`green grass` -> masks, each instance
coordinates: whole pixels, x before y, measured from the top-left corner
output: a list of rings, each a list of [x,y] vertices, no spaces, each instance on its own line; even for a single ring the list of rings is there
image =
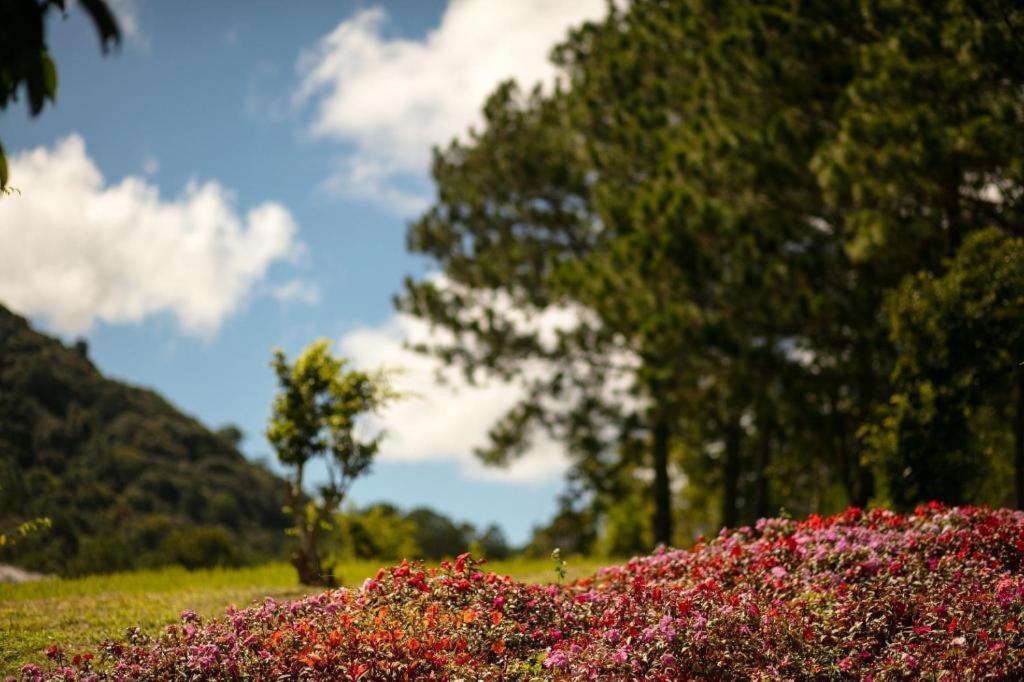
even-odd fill
[[[55,643],[72,652],[92,649],[102,641],[120,637],[130,627],[138,626],[151,634],[177,619],[183,610],[191,609],[205,617],[220,615],[227,605],[245,606],[269,596],[279,599],[296,598],[317,590],[298,586],[293,569],[284,562],[249,568],[188,571],[177,567],[64,580],[51,579],[19,584],[0,584],[0,677],[16,673],[23,663],[42,659],[45,648]],[[516,559],[488,563],[487,570],[512,576],[524,582],[554,582],[555,575],[551,561],[544,559]],[[336,574],[344,585],[357,585],[375,573],[381,561],[350,561],[336,567]],[[597,559],[569,558],[567,580],[591,574],[605,562]]]

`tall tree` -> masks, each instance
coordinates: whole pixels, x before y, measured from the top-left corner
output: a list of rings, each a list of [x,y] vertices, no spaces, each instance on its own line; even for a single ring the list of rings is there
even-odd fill
[[[767,469],[772,445],[769,407],[776,397],[758,397],[759,378],[792,363],[783,352],[793,318],[811,289],[798,251],[818,252],[821,241],[800,195],[817,191],[807,163],[817,129],[799,110],[784,119],[780,91],[797,88],[812,69],[820,82],[834,66],[824,57],[780,80],[776,70],[785,53],[756,73],[735,67],[736,62],[795,25],[776,25],[741,2],[722,12],[692,3],[641,3],[573,33],[554,55],[565,76],[565,86],[546,96],[537,91],[524,99],[513,85],[504,85],[485,106],[485,130],[438,153],[434,167],[439,203],[410,229],[409,248],[431,255],[444,269],[446,280],[408,281],[400,307],[455,332],[455,342],[437,352],[473,372],[484,367],[507,377],[527,363],[541,360],[554,366],[550,381],[532,381],[529,397],[496,428],[489,457],[499,462],[521,450],[530,425],[548,428],[578,456],[576,473],[598,490],[615,480],[613,472],[631,469],[628,441],[645,441],[640,463],[652,472],[655,540],[672,542],[671,453],[681,439],[683,415],[711,411],[702,441],[724,439],[723,520],[737,523],[748,412],[760,405],[759,463]],[[560,306],[581,310],[577,326],[560,332],[556,344],[543,348],[539,330],[525,331],[511,319],[525,310],[535,317]],[[611,402],[603,392],[611,379],[626,379],[633,402]],[[807,41],[823,56],[830,36],[824,32]],[[762,134],[753,122],[774,114],[779,121]],[[544,397],[572,404],[560,414]],[[760,488],[760,507],[767,509],[767,487]],[[722,37],[739,33],[737,40],[723,45]]]
[[[848,294],[836,299],[842,324],[821,329],[829,365],[852,380],[836,383],[834,424],[845,432],[864,433],[878,411],[888,414],[890,392],[907,399],[906,386],[890,386],[890,376],[902,382],[909,366],[906,351],[887,340],[890,324],[898,337],[912,326],[898,317],[913,314],[913,306],[899,303],[886,314],[884,299],[907,277],[929,272],[939,277],[970,233],[994,226],[1016,236],[1024,231],[1024,138],[1019,132],[1024,121],[1024,11],[1018,3],[947,0],[890,2],[875,0],[861,4],[851,24],[856,48],[850,51],[850,76],[832,114],[835,129],[820,147],[812,163],[832,213],[842,217],[837,234],[850,261]],[[891,448],[878,448],[878,440],[848,439],[845,460],[872,461],[879,472],[908,457],[926,457],[916,468],[942,468],[944,445],[952,446],[961,427],[949,422],[949,441],[940,438],[931,454],[905,438],[899,441],[912,450],[896,456]],[[896,502],[903,504],[944,490],[924,488],[896,493]],[[956,420],[961,398],[952,399],[942,410],[938,420]]]
[[[783,502],[800,510],[843,503],[867,504],[877,493],[864,429],[888,401],[896,356],[884,308],[885,294],[918,270],[939,273],[967,234],[992,223],[1014,232],[1020,224],[1020,70],[1013,58],[1019,10],[1000,5],[999,20],[964,2],[659,2],[639,0],[575,31],[553,54],[562,76],[553,91],[524,94],[505,84],[486,104],[483,129],[435,154],[438,203],[409,230],[409,247],[437,262],[445,278],[408,282],[398,306],[451,332],[451,343],[432,349],[473,376],[483,369],[508,378],[543,364],[551,373],[529,376],[527,398],[495,427],[485,457],[501,463],[522,450],[533,428],[546,428],[575,455],[572,477],[598,499],[629,491],[622,477],[649,473],[653,535],[660,543],[673,539],[673,463],[705,469],[719,499],[719,521],[731,525],[751,520]],[[523,318],[544,319],[559,310],[576,311],[578,323],[553,335]],[[610,398],[608,385],[626,386],[631,400]]]

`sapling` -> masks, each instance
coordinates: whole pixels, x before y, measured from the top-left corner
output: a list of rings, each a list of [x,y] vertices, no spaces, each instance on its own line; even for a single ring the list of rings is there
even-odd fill
[[[267,435],[281,463],[291,468],[285,511],[294,518],[294,526],[289,532],[297,538],[297,547],[291,558],[303,584],[329,586],[335,584],[333,568],[328,562],[321,541],[323,532],[331,529],[330,521],[356,479],[367,472],[379,448],[381,435],[364,438],[356,433],[360,417],[378,412],[386,403],[400,396],[389,386],[388,375],[383,371],[369,373],[349,368],[346,359],[332,355],[329,341],[319,340],[313,343],[290,365],[283,351],[275,350],[272,365],[278,378],[279,390],[274,400]],[[303,487],[307,465],[318,457],[325,465],[327,480],[318,487],[314,496],[308,496]]]

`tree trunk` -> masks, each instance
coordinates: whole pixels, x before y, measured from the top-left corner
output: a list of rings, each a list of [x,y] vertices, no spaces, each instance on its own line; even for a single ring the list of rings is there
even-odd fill
[[[1014,466],[1014,474],[1016,505],[1018,509],[1024,509],[1024,368],[1018,366],[1016,373],[1017,392],[1016,399],[1016,410],[1014,422],[1014,445],[1015,449]]]
[[[874,476],[869,466],[865,466],[862,462],[858,461],[856,465],[859,478],[856,495],[853,500],[853,505],[862,508],[866,508],[874,492]]]
[[[770,497],[770,490],[768,472],[771,456],[771,432],[772,426],[771,419],[767,412],[767,407],[763,404],[759,411],[759,423],[758,428],[759,436],[756,460],[756,475],[754,509],[757,518],[764,518],[769,515]]]
[[[306,505],[303,498],[302,485],[304,463],[299,463],[296,467],[295,476],[288,490],[288,503],[291,508],[298,539],[298,547],[291,555],[290,559],[298,574],[300,583],[304,585],[330,587],[336,585],[332,569],[323,565],[318,550],[318,540],[320,525],[323,520],[323,510],[319,511],[311,526],[306,517]]]
[[[741,465],[740,461],[741,429],[738,417],[731,418],[725,429],[725,443],[723,467],[722,525],[726,527],[736,527],[738,520],[738,501],[739,481]]]
[[[656,544],[671,545],[673,541],[673,526],[670,483],[668,467],[669,463],[670,435],[670,430],[667,417],[660,411],[655,418],[652,436],[652,448],[654,475],[654,494],[655,510],[653,522],[654,539]]]
[[[877,382],[873,370],[872,352],[870,346],[865,342],[860,342],[857,347],[857,389],[858,403],[862,408],[853,412],[854,423],[863,422],[866,416],[870,414],[870,407],[880,396],[876,395],[877,391]],[[874,493],[874,476],[871,468],[862,462],[863,446],[862,443],[851,452],[851,464],[856,476],[855,492],[851,500],[851,505],[865,509]]]
[[[324,564],[319,551],[319,532],[321,525],[326,519],[326,512],[320,508],[309,526],[305,520],[301,521],[302,525],[300,532],[300,545],[297,551],[292,554],[291,561],[299,575],[300,583],[304,585],[331,587],[336,585],[332,567]]]
[[[841,480],[850,505],[857,496],[857,487],[853,477],[850,455],[847,440],[847,436],[845,422],[841,417],[836,417],[837,424],[836,429],[836,445],[839,471]],[[836,414],[835,408],[832,414]]]

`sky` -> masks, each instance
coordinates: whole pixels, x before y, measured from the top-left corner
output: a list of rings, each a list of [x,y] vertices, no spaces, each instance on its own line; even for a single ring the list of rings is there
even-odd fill
[[[396,387],[415,395],[380,416],[385,438],[374,472],[354,485],[351,498],[359,505],[386,499],[406,509],[423,504],[481,527],[494,522],[517,544],[554,514],[563,485],[564,457],[556,443],[540,441],[510,469],[484,468],[471,453],[485,442],[487,427],[521,395],[515,385],[466,386],[455,374],[445,386],[434,381],[436,361],[405,350],[404,342],[429,339],[433,332],[421,322],[396,314],[392,302],[405,276],[436,276],[432,263],[405,251],[405,226],[435,198],[428,167],[431,147],[463,135],[476,123],[485,97],[500,81],[515,77],[521,84],[550,83],[555,73],[545,57],[571,26],[604,15],[604,0],[430,0],[287,2],[116,0],[113,5],[126,35],[121,48],[102,56],[94,30],[75,4],[48,24],[48,41],[59,71],[57,103],[32,120],[23,101],[0,113],[0,134],[19,193],[0,200],[0,302],[67,342],[85,337],[94,363],[109,376],[154,389],[210,427],[236,423],[247,435],[242,447],[248,457],[273,462],[273,452],[263,435],[275,386],[268,363],[274,347],[293,356],[315,338],[326,337],[357,366],[403,368]]]

